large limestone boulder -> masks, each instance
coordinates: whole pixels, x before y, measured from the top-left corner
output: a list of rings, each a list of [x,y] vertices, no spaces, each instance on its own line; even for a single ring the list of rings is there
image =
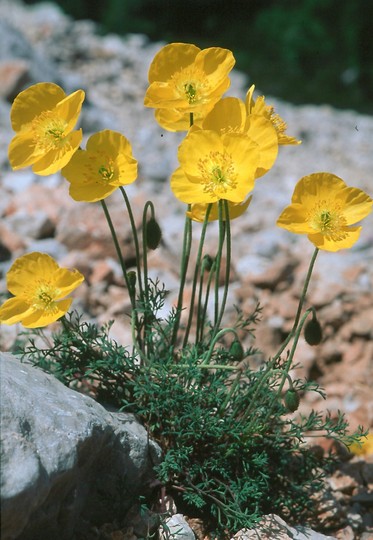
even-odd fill
[[[100,525],[113,519],[123,517],[125,513],[136,501],[139,493],[145,493],[153,477],[152,472],[153,465],[160,460],[160,448],[149,439],[145,430],[132,415],[109,412],[92,399],[66,387],[52,376],[27,363],[22,363],[14,355],[0,353],[1,389],[1,539],[6,540],[70,540],[83,520]]]

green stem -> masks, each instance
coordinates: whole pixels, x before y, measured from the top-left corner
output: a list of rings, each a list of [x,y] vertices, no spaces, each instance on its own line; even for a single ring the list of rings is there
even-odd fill
[[[312,256],[309,266],[304,284],[300,298],[293,326],[289,334],[283,343],[280,348],[270,362],[273,364],[279,359],[282,353],[286,347],[293,337],[295,333],[303,307],[311,278],[314,266],[319,250],[320,249],[316,248]]]
[[[174,329],[173,327],[172,344],[173,348],[175,348],[177,340],[177,336],[180,324],[181,313],[183,305],[183,297],[187,271],[190,255],[192,240],[192,231],[191,220],[187,215],[185,219],[184,232],[182,254],[181,262],[180,279],[180,285],[177,304],[176,311]],[[188,205],[188,210],[190,210],[190,205]]]
[[[130,220],[131,228],[133,235],[136,256],[137,280],[139,287],[139,295],[142,300],[143,298],[143,289],[141,269],[141,256],[139,247],[139,243],[137,231],[133,213],[132,210],[131,205],[125,190],[121,185],[119,188],[121,192],[125,202]],[[146,288],[146,283],[144,285]]]
[[[221,330],[220,330],[213,338],[206,356],[203,361],[200,365],[203,366],[203,365],[207,365],[211,358],[213,353],[213,350],[216,344],[221,337],[228,333],[233,333],[236,339],[237,338],[238,338],[236,330],[233,328],[225,328]]]
[[[221,415],[225,410],[231,400],[232,397],[238,386],[239,386],[242,374],[242,369],[237,367],[235,368],[239,370],[235,379],[233,382],[229,391],[226,398],[220,408],[219,412],[220,412]]]
[[[136,302],[134,292],[132,288],[128,278],[126,265],[121,251],[117,235],[112,221],[106,204],[104,200],[100,200],[101,204],[104,211],[105,216],[107,220],[111,234],[120,264],[129,294],[132,307],[132,309],[136,309]]]
[[[203,307],[199,325],[200,329],[200,337],[198,342],[197,340],[197,343],[202,341],[203,339],[204,328],[206,319],[207,309],[208,307],[210,290],[213,277],[215,274],[215,269],[216,261],[214,261],[212,266],[209,272],[208,281],[207,281],[205,297],[204,305]]]
[[[147,201],[144,207],[143,213],[142,224],[143,253],[143,263],[144,281],[144,285],[147,303],[149,299],[148,280],[148,271],[147,250],[147,212],[149,207],[151,211],[151,216],[154,220],[155,216],[154,206],[151,201]]]
[[[213,204],[209,204],[207,208],[202,228],[197,255],[195,266],[194,276],[193,277],[192,288],[188,320],[184,336],[183,347],[187,346],[191,326],[194,314],[194,303],[196,290],[199,271],[201,264],[201,260],[208,222],[209,215]],[[198,313],[200,306],[197,306]]]
[[[275,355],[272,357],[263,373],[262,377],[258,380],[256,389],[250,403],[249,407],[246,409],[245,416],[247,419],[256,403],[256,399],[265,381],[275,370],[273,369],[275,364],[291,340],[296,335],[300,317],[305,300],[312,274],[314,266],[319,250],[317,247],[312,256],[307,273],[298,306],[293,326],[289,334]],[[312,311],[312,308],[307,311],[305,317]],[[253,421],[250,421],[248,428],[250,427]],[[289,370],[291,365],[291,361],[290,359]],[[269,418],[268,413],[265,419]],[[295,353],[295,347],[292,352]],[[302,321],[301,327],[302,329],[303,323]],[[298,340],[297,338],[296,343],[297,345]]]
[[[296,332],[290,353],[287,360],[284,368],[283,369],[283,375],[277,391],[277,398],[279,398],[291,367],[293,359],[299,339],[301,333],[304,325],[309,315],[314,311],[312,307],[306,311],[301,319]],[[291,385],[292,387],[292,382]],[[270,415],[270,410],[269,413]]]
[[[223,296],[218,317],[215,326],[214,332],[218,331],[225,311],[226,303],[228,294],[230,274],[231,258],[231,235],[230,226],[229,209],[229,205],[227,199],[222,201],[223,204],[226,242],[226,259],[225,276]]]
[[[225,238],[225,229],[226,231],[225,223],[223,219],[223,201],[219,199],[218,205],[219,227],[219,234],[218,249],[216,258],[215,279],[215,303],[214,307],[215,311],[214,324],[214,329],[213,336],[219,331],[219,282],[221,265],[222,251]]]

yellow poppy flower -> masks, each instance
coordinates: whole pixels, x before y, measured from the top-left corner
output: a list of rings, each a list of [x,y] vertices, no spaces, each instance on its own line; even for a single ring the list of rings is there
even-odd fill
[[[299,180],[295,188],[291,205],[284,209],[277,222],[278,226],[297,234],[307,234],[309,239],[317,248],[328,251],[336,251],[343,249],[350,248],[359,238],[361,227],[350,227],[366,217],[371,211],[373,200],[363,191],[356,188],[348,187],[343,180],[331,173],[320,172],[306,176]]]
[[[373,455],[373,433],[368,433],[366,437],[362,438],[360,441],[361,445],[357,444],[359,443],[354,443],[349,446],[349,451],[354,454],[360,456],[362,456]]]
[[[145,106],[157,109],[171,109],[183,114],[188,113],[199,113],[216,102],[230,86],[228,75],[235,63],[232,52],[224,48],[213,47],[202,50],[193,44],[173,43],[162,48],[155,56],[150,66],[148,76],[150,84],[146,92],[144,102]]]
[[[270,120],[276,130],[278,137],[278,145],[293,145],[302,144],[299,140],[286,134],[287,126],[286,122],[276,113],[273,106],[266,105],[264,96],[260,96],[254,101],[253,94],[255,89],[255,85],[252,85],[249,89],[246,96],[246,109],[248,115],[257,115],[265,117],[266,119]]]
[[[53,258],[46,254],[35,252],[17,258],[7,273],[7,288],[14,296],[6,301],[0,308],[0,322],[9,325],[21,322],[24,327],[31,328],[43,327],[61,318],[67,312],[73,299],[62,299],[67,295],[71,293],[84,279],[83,275],[76,270],[61,268]]]
[[[107,197],[119,187],[134,182],[137,177],[137,162],[132,155],[131,143],[121,133],[109,130],[104,130],[93,135],[87,140],[86,150],[78,150],[67,165],[62,171],[62,175],[71,183],[69,192],[72,198],[77,201],[93,202],[101,200]]]
[[[199,222],[204,222],[208,204],[191,204],[191,210],[186,212],[187,216],[194,221]],[[236,218],[242,215],[247,209],[252,199],[251,195],[247,200],[241,203],[236,203],[228,202],[229,208],[229,219],[231,220]],[[208,221],[215,221],[219,219],[218,207],[218,203],[213,203],[211,209],[209,213]],[[224,208],[223,211],[223,222],[226,219],[224,213]]]
[[[259,156],[257,145],[246,136],[241,134],[230,134],[220,135],[216,132],[211,130],[191,130],[178,148],[178,157],[180,166],[173,174],[171,180],[171,188],[178,199],[188,204],[199,203],[213,203],[223,199],[236,203],[241,203],[253,188]]]
[[[12,127],[16,133],[9,146],[8,156],[11,165],[14,170],[30,166],[35,174],[42,175],[48,175],[56,172],[66,165],[81,143],[82,137],[82,130],[72,131],[79,117],[85,95],[83,90],[78,90],[67,97],[65,93],[58,85],[51,83],[38,83],[21,92],[14,100],[11,110],[11,119]]]
[[[257,170],[255,176],[257,178],[265,174],[273,165],[277,157],[278,151],[278,138],[276,130],[270,120],[260,115],[252,114],[248,115],[243,101],[237,98],[229,97],[221,99],[217,102],[212,110],[206,116],[202,123],[203,129],[215,130],[222,134],[227,133],[241,133],[245,134],[257,144],[260,155]]]

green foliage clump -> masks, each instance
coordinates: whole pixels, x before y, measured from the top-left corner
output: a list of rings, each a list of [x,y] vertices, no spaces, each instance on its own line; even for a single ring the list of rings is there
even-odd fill
[[[146,364],[139,362],[138,351],[122,347],[109,337],[110,324],[100,327],[83,321],[74,313],[67,315],[59,332],[52,335],[45,348],[40,346],[41,330],[34,330],[39,342],[33,337],[21,347],[23,356],[31,357],[36,365],[54,374],[68,386],[90,391],[99,402],[133,413],[140,419],[163,450],[163,460],[155,469],[161,484],[176,501],[178,509],[192,515],[203,517],[220,538],[239,529],[252,526],[263,514],[274,512],[289,519],[306,520],[314,511],[310,495],[321,488],[321,481],[333,462],[332,456],[321,456],[305,444],[305,436],[316,434],[349,442],[360,435],[346,436],[347,425],[341,414],[336,421],[314,412],[307,417],[296,418],[290,414],[281,391],[281,380],[287,359],[280,356],[271,367],[266,362],[258,369],[251,369],[250,361],[256,350],[250,347],[237,357],[232,353],[232,344],[224,343],[225,334],[211,346],[212,326],[200,343],[190,344],[175,352],[170,343],[177,316],[174,312],[164,321],[156,314],[163,305],[166,292],[158,283],[150,283],[148,301],[138,310],[138,324],[151,325],[145,346],[148,353]],[[235,330],[252,332],[260,312],[258,306],[248,318],[238,311]],[[301,395],[308,390],[322,391],[313,383],[292,380],[292,389]]]

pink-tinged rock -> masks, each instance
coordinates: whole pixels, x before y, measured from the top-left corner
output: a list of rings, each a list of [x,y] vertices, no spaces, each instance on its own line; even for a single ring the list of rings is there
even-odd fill
[[[0,89],[0,98],[7,100],[12,101],[16,95],[20,92],[27,81],[29,76],[30,65],[27,61],[19,59],[14,59],[10,60],[4,60],[0,62],[0,78],[1,82]]]
[[[96,262],[93,266],[92,271],[90,275],[90,283],[92,284],[100,282],[113,283],[114,273],[113,267],[108,259],[104,259]]]
[[[341,331],[341,337],[346,340],[351,341],[355,338],[373,339],[373,307],[360,311],[347,323],[343,327]],[[358,311],[358,304],[356,307]],[[373,296],[372,301],[373,303]]]
[[[85,251],[87,259],[101,259],[107,257],[118,258],[116,253],[109,227],[107,223],[101,206],[97,204],[92,204],[76,203],[73,208],[68,209],[58,222],[56,235],[57,239],[69,249]],[[122,207],[116,206],[110,208],[110,212],[124,259],[127,263],[133,261],[135,254],[132,231]]]
[[[285,287],[289,287],[293,280],[293,273],[298,263],[298,261],[289,258],[289,256],[280,256],[271,261],[271,265],[261,273],[253,275],[249,277],[250,281],[256,286],[262,288],[267,288],[271,290],[275,290],[279,284],[283,284]]]
[[[6,248],[13,254],[14,254],[25,249],[26,245],[25,239],[10,226],[12,224],[6,224],[4,220],[0,225],[0,243]]]

